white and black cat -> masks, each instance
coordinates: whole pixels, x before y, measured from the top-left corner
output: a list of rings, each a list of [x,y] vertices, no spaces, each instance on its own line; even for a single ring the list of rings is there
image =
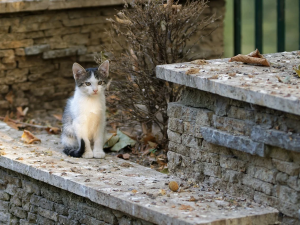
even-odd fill
[[[105,114],[106,112],[105,93],[104,93],[109,73],[109,61],[107,60],[97,68],[91,68],[85,69],[77,63],[74,63],[72,68],[76,86],[74,96],[68,99],[63,116],[62,122],[63,122],[62,134],[61,139],[64,146],[64,153],[74,157],[93,158],[104,158],[105,154],[103,150],[105,135],[106,118]]]

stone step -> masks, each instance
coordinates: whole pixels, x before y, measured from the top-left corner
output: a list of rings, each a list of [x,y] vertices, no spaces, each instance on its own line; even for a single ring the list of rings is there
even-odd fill
[[[1,121],[0,126],[0,171],[7,169],[77,195],[88,199],[102,206],[125,213],[130,217],[136,218],[141,220],[140,224],[145,224],[143,220],[154,224],[166,224],[179,225],[192,224],[215,225],[263,225],[276,224],[278,217],[278,213],[276,209],[255,203],[245,199],[235,197],[209,186],[204,186],[161,173],[131,162],[107,155],[105,159],[80,159],[68,157],[60,152],[62,148],[60,144],[59,136],[45,134],[37,135],[41,140],[41,144],[24,144],[20,139],[22,132],[14,130]],[[176,181],[180,186],[178,193],[171,191],[168,186],[170,181]]]

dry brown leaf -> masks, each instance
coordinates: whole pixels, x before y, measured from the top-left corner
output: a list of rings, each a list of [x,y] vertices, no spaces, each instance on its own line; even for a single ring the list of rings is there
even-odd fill
[[[23,126],[21,125],[16,123],[10,120],[9,115],[8,117],[8,113],[3,120],[3,122],[4,122],[9,126],[14,129],[19,130],[19,127]]]
[[[6,152],[1,151],[0,153],[0,157],[2,155],[6,155]]]
[[[188,205],[181,205],[179,208],[179,210],[186,210],[193,211],[194,209],[194,208]]]
[[[172,205],[171,208],[176,208],[176,206],[174,205]]]
[[[134,189],[135,190],[130,191],[135,194],[138,192],[138,191]]]
[[[17,110],[18,117],[23,116],[24,118],[25,115],[23,111],[22,107],[18,107],[16,108]]]
[[[197,199],[196,199],[192,196],[191,195],[189,201],[197,201]]]
[[[252,64],[256,64],[264,66],[266,66],[270,67],[270,63],[261,55],[257,49],[253,52],[252,52],[248,55],[242,55],[240,54],[229,59],[229,62],[233,62],[234,61],[246,63]]]
[[[53,114],[53,118],[54,116],[57,120],[62,121],[62,115],[60,114]]]
[[[236,75],[236,73],[229,73],[228,75],[231,77],[235,77]]]
[[[152,148],[157,148],[158,144],[154,142],[150,141],[148,141],[148,145]]]
[[[218,79],[219,75],[212,75],[214,76],[207,78],[210,79]]]
[[[283,82],[279,76],[278,75],[274,76],[277,78],[280,83],[284,83]]]
[[[128,160],[130,158],[130,154],[126,153],[124,154],[123,155],[123,159]]]
[[[130,20],[126,19],[122,19],[118,18],[115,14],[116,21],[119,23],[127,25],[132,25],[132,22]]]
[[[16,158],[16,160],[24,160],[24,158],[23,157],[20,157]]]
[[[200,68],[192,68],[187,71],[186,72],[187,75],[193,74],[197,74],[200,70]]]
[[[79,168],[75,167],[70,168],[71,171],[75,173],[82,173],[82,172]]]
[[[166,190],[162,189],[160,189],[159,192],[161,195],[166,195]]]
[[[41,142],[41,140],[39,139],[30,132],[31,131],[24,130],[24,131],[21,137],[21,140],[28,144],[31,144],[35,142]]]
[[[5,97],[5,98],[11,105],[13,102],[14,95],[12,91],[10,91]]]
[[[190,63],[199,65],[203,65],[207,64],[207,61],[203,59],[200,59],[192,61]]]
[[[59,134],[61,131],[61,129],[56,127],[47,127],[45,130],[50,134]]]

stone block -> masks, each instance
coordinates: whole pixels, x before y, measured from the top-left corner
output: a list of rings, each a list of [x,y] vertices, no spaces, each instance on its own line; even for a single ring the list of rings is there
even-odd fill
[[[38,185],[36,183],[24,180],[22,180],[22,186],[27,193],[34,193],[36,195],[40,195],[40,189]]]
[[[25,57],[21,57],[20,56],[16,57],[16,59],[18,62],[18,68],[24,68],[35,67],[40,66],[38,67],[45,66],[45,67],[49,66],[49,63],[37,56]]]
[[[10,210],[11,213],[15,216],[19,218],[23,219],[27,218],[27,212],[20,207],[12,207]]]
[[[183,121],[179,119],[175,118],[169,118],[168,125],[168,129],[172,131],[177,132],[182,134],[183,132]]]
[[[15,69],[7,71],[5,79],[5,83],[8,84],[21,83],[26,81],[27,79],[27,75],[29,71],[29,70],[25,68],[26,69]]]
[[[298,176],[300,171],[300,165],[292,162],[288,162],[275,159],[272,159],[273,162],[276,168],[280,171],[286,173],[291,176]]]
[[[201,127],[201,132],[203,137],[206,141],[214,144],[223,146],[242,151],[248,153],[252,154],[256,154],[263,157],[265,155],[264,146],[262,143],[256,142],[244,136],[235,136],[228,133],[211,128],[205,127]]]
[[[204,163],[204,169],[203,171],[204,175],[216,177],[219,177],[220,179],[221,175],[221,170],[220,166],[215,166],[214,164],[210,163]]]
[[[0,63],[0,69],[3,70],[8,70],[15,69],[17,65],[15,60],[13,63],[7,63],[3,64],[5,63]]]
[[[7,184],[7,186],[5,192],[7,192],[9,195],[13,195],[17,193],[18,187],[15,185],[11,184]]]
[[[172,130],[167,130],[168,138],[169,140],[174,142],[177,143],[181,144],[181,134],[176,132],[170,131]]]
[[[85,54],[86,50],[86,47],[82,46],[76,46],[78,47],[73,47],[65,49],[59,50],[54,50],[48,51],[43,53],[43,59],[48,59],[64,57],[68,56],[72,56]]]
[[[63,41],[72,45],[78,45],[76,44],[82,45],[87,44],[89,41],[89,34],[82,34],[78,33],[80,34],[69,34],[65,35],[62,37]]]
[[[20,18],[18,17],[13,17],[9,18],[0,18],[0,22],[1,26],[18,26],[20,22]]]
[[[280,201],[280,204],[278,206],[278,210],[285,215],[290,216],[288,217],[293,217],[298,219],[299,217],[299,211],[300,205],[298,204],[295,208],[295,204],[291,204],[290,202],[284,201]],[[298,225],[297,223],[296,225]]]
[[[300,192],[297,192],[289,187],[284,185],[277,185],[277,186],[276,190],[278,198],[282,201],[280,202],[289,202],[293,204],[300,204]]]
[[[189,156],[190,152],[190,148],[181,144],[180,144],[170,141],[169,144],[169,150],[174,152],[185,156]]]
[[[40,205],[39,204],[39,200],[40,202],[41,197],[33,194],[31,197],[30,202],[32,204],[36,206]]]
[[[278,172],[276,176],[276,182],[278,182],[280,184],[286,185],[289,178],[289,177],[286,173],[280,172]]]
[[[46,209],[52,211],[54,210],[54,203],[44,198],[40,198],[38,204],[38,206],[44,209]],[[47,218],[49,217],[43,216]]]
[[[219,96],[216,98],[215,105],[215,110],[214,110],[216,115],[221,116],[227,116],[228,110],[229,112],[230,104],[230,99],[228,98],[226,98]]]
[[[195,138],[194,136],[187,134],[182,134],[182,145],[192,148],[199,148],[199,149],[201,148],[202,140],[198,138]]]
[[[55,221],[53,221],[47,218],[43,217],[39,215],[37,215],[37,218],[36,223],[39,224],[56,225],[54,224],[56,224]]]
[[[268,169],[263,167],[255,166],[249,166],[247,169],[247,174],[248,174],[253,177],[261,180],[267,182],[275,184],[276,182],[276,176],[278,172],[276,169]]]
[[[50,49],[50,45],[46,44],[42,45],[36,45],[28,47],[25,48],[25,55],[36,55],[44,52],[49,50]]]
[[[26,39],[33,39],[37,40],[35,39],[40,38],[46,37],[45,36],[43,31],[33,31],[31,32],[27,32],[23,34]]]
[[[65,205],[61,204],[59,204],[55,203],[54,205],[54,209],[56,213],[57,212],[59,215],[67,216],[68,214],[68,209]]]
[[[51,189],[43,186],[42,188],[41,186],[41,196],[49,200],[50,201],[60,204],[64,203],[63,202],[62,197],[58,192],[57,194],[57,190],[52,187]]]
[[[272,170],[270,169],[274,169],[273,163],[271,158],[267,157],[253,156],[252,155],[251,160],[247,154],[243,157],[237,157],[240,158],[242,160],[247,161],[251,161],[251,165],[262,167]]]
[[[246,174],[245,174],[242,179],[242,183],[254,189],[254,190],[262,192],[268,195],[272,195],[272,193],[273,185],[269,183],[265,182],[255,178],[252,178],[250,175]]]
[[[254,201],[260,204],[264,204],[277,208],[279,203],[279,199],[273,196],[267,195],[263,193],[256,191],[255,192],[254,197]]]
[[[234,158],[227,155],[222,155],[221,153],[220,158],[220,166],[224,168],[234,170],[240,172],[245,172],[246,170],[246,168],[247,162],[240,160]]]
[[[58,215],[60,216],[58,216],[58,221],[60,224],[69,225],[78,225],[81,224],[77,221],[73,220],[69,220],[67,216]]]
[[[0,99],[0,108],[2,109],[6,109],[10,108],[10,103],[8,101],[4,100],[1,101]]]
[[[49,210],[39,207],[38,210],[38,214],[43,217],[47,218],[54,221],[58,221],[58,215],[57,213],[50,210]]]
[[[211,125],[212,115],[213,117],[213,112],[209,110],[203,109],[198,109],[197,111],[196,120],[196,124],[200,126],[209,126]]]
[[[17,197],[17,195],[13,195],[15,196],[12,196],[11,200],[9,201],[16,206],[22,207],[20,206],[22,206],[22,202],[21,198]]]
[[[232,170],[227,169],[223,171],[222,172],[222,179],[227,182],[234,183],[238,183],[240,179],[241,181],[242,175],[242,174],[243,173],[239,172]]]
[[[274,115],[266,113],[260,112],[255,112],[255,123],[260,125],[266,127],[270,128],[275,126],[278,122],[278,117]]]
[[[260,142],[274,146],[275,146],[289,150],[300,152],[300,137],[296,134],[287,134],[286,132],[275,130],[268,130],[264,129],[260,126],[254,126],[252,130],[251,135],[251,139],[255,141]]]
[[[1,94],[5,94],[8,93],[9,89],[9,86],[7,85],[0,85],[0,92]]]
[[[4,211],[8,212],[8,211],[10,207],[10,202],[6,201],[4,201],[0,200],[0,211]]]
[[[254,112],[256,111],[252,110],[248,110],[243,108],[239,108],[234,106],[230,106],[230,108],[228,112],[228,117],[237,118],[235,119],[244,120],[254,120]]]
[[[9,224],[9,223],[11,220],[11,214],[7,212],[4,212],[0,211],[0,222],[1,222],[5,224]],[[5,221],[7,223],[4,223]]]
[[[200,148],[194,149],[196,148],[191,148],[190,151],[190,156],[191,160],[198,160],[196,161],[211,163],[216,166],[220,164],[219,161],[219,154],[207,152],[199,149]]]
[[[14,50],[0,50],[0,58],[7,57],[13,57],[14,55]]]
[[[182,106],[181,112],[181,116],[180,118],[184,121],[190,122],[195,120],[198,112],[198,109],[196,108],[184,106]]]
[[[0,200],[9,201],[10,199],[10,195],[9,194],[2,190],[0,190]]]
[[[300,178],[296,176],[290,176],[287,180],[287,182],[285,183],[289,184],[287,185],[296,191],[300,192]]]
[[[229,154],[227,155],[231,154],[231,152],[228,148],[218,145],[213,144],[208,142],[205,140],[203,140],[202,143],[202,150],[205,151],[206,151],[219,154]]]
[[[13,55],[11,56],[2,58],[2,63],[5,64],[10,64],[15,63],[15,56]]]
[[[4,41],[0,42],[0,49],[7,49],[16,48],[27,47],[33,45],[33,40],[31,39],[23,39],[25,40],[20,40]]]
[[[68,29],[64,28],[58,28],[45,30],[44,33],[46,37],[51,36],[57,36],[69,34],[80,33],[80,29],[82,28],[78,27],[68,27]]]
[[[65,19],[62,21],[64,26],[68,27],[77,26],[82,26],[84,23],[84,18],[79,18],[75,19],[70,19],[72,20],[68,19]]]

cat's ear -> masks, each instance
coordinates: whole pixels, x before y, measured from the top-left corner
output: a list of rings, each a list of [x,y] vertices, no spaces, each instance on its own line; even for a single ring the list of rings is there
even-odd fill
[[[107,60],[105,61],[98,67],[98,71],[102,72],[100,73],[106,76],[104,77],[108,77],[109,73],[109,61]]]
[[[72,69],[74,77],[75,80],[79,79],[80,76],[84,75],[86,71],[85,70],[80,64],[76,63],[74,63]]]

